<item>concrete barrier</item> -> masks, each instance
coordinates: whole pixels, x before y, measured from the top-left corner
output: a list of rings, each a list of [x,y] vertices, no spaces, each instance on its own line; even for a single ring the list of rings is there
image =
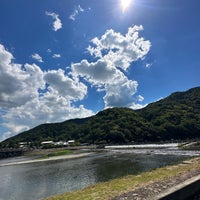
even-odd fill
[[[200,175],[197,176],[192,178],[174,187],[167,190],[156,197],[155,196],[155,200],[190,200],[196,195],[200,194]]]

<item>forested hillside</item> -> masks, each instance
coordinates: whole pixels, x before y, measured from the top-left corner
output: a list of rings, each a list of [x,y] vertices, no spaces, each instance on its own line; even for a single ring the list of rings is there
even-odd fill
[[[185,92],[178,92],[174,93],[168,97],[159,101],[155,103],[150,104],[146,107],[139,111],[140,114],[153,125],[156,129],[156,136],[162,140],[177,139],[183,139],[200,137],[200,86],[189,90]]]
[[[27,131],[8,139],[1,143],[1,147],[17,147],[19,142],[31,142],[32,146],[39,146],[41,142],[46,140],[61,141],[59,140],[66,141],[72,139],[80,143],[99,144],[122,144],[136,142],[156,142],[174,140],[178,140],[200,138],[200,87],[196,87],[185,92],[177,92],[162,100],[150,104],[144,108],[139,110],[134,110],[127,108],[111,108],[100,112],[96,115],[88,118],[70,120],[60,123],[44,124]]]

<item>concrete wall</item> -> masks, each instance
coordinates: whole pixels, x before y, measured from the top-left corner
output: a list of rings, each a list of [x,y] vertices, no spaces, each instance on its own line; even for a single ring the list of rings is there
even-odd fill
[[[156,197],[155,200],[192,200],[194,196],[200,194],[200,175],[197,176],[192,178],[172,188],[171,188],[163,193]]]

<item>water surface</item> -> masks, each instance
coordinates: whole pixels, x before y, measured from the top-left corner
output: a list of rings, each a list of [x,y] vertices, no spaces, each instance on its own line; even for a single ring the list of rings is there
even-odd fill
[[[0,200],[34,200],[69,191],[80,189],[95,183],[109,180],[115,178],[121,177],[130,174],[137,174],[143,171],[149,170],[166,165],[173,164],[192,156],[200,152],[195,152],[181,151],[182,153],[176,150],[166,151],[162,149],[148,150],[141,149],[143,150],[110,150],[90,156],[82,158],[66,160],[55,161],[36,163],[16,165],[0,167],[0,175],[1,179],[0,190]],[[6,163],[5,160],[0,162]],[[6,162],[10,162],[8,158]]]

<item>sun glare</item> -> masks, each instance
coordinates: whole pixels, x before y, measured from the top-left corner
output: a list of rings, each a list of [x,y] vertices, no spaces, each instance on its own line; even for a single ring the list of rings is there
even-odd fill
[[[121,0],[121,4],[122,12],[124,13],[129,6],[131,2],[131,0]]]

